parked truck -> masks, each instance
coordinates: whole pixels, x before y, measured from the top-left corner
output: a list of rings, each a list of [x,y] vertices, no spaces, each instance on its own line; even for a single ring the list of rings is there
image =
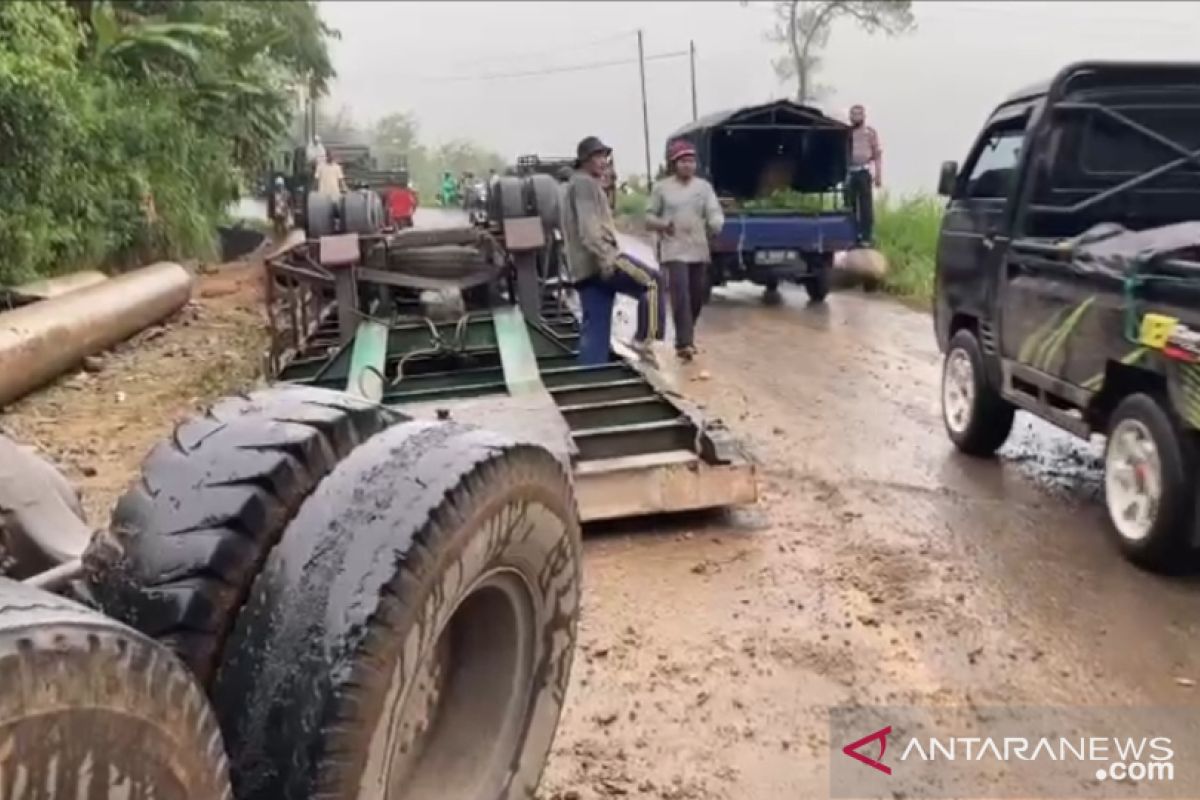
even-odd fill
[[[275,172],[283,176],[291,197],[293,218],[296,225],[315,237],[345,231],[368,232],[384,227],[406,228],[412,226],[414,213],[419,200],[416,191],[411,185],[407,163],[402,163],[394,168],[380,169],[368,146],[341,142],[327,142],[322,146],[342,167],[348,191],[339,198],[326,197],[311,191],[315,181],[314,166],[309,163],[306,147],[298,146],[284,152],[275,166]]]
[[[690,141],[698,152],[699,173],[712,184],[726,211],[726,224],[713,243],[711,286],[744,279],[765,287],[768,299],[776,299],[781,281],[793,281],[804,286],[812,302],[822,302],[829,291],[834,253],[855,246],[856,226],[841,189],[847,174],[850,143],[850,127],[813,108],[782,99],[774,102],[710,114],[678,130],[668,138],[668,144],[681,138]],[[771,197],[787,198],[788,202],[772,206]]]
[[[1132,561],[1168,571],[1185,563],[1200,540],[1197,511],[1200,428],[1200,64],[1096,63],[1070,65],[1048,81],[1015,93],[993,111],[962,164],[943,164],[938,190],[949,198],[937,249],[935,327],[944,358],[942,405],[946,431],[958,449],[975,456],[990,456],[1008,439],[1016,410],[1025,410],[1081,437],[1105,434],[1104,494],[1117,544]]]

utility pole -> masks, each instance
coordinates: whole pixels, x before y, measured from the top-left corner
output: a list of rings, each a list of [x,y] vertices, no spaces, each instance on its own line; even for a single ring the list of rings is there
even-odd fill
[[[640,28],[637,33],[639,64],[643,118],[645,161],[647,186],[651,185],[653,180],[651,168],[650,140],[645,71],[644,38],[643,32]]]
[[[696,50],[694,40],[689,40],[689,47],[690,70],[691,86],[691,94],[693,121],[698,120],[697,86],[696,83],[696,67],[695,62]]]

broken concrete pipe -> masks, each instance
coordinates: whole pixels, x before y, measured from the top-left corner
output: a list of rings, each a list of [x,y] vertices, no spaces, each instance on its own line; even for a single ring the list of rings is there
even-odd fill
[[[0,314],[0,407],[12,402],[80,364],[85,357],[104,351],[182,308],[192,295],[193,275],[179,264],[163,262],[138,269],[96,284]]]
[[[18,306],[59,296],[75,290],[98,284],[108,280],[108,276],[96,270],[85,270],[43,279],[20,285],[7,289],[0,289],[0,295],[5,295],[5,301],[13,306]]]

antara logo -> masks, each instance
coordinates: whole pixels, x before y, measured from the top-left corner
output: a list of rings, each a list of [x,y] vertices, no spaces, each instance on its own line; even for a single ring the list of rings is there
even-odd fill
[[[863,763],[888,775],[892,773],[891,768],[882,762],[887,746],[887,736],[893,731],[890,725],[848,744],[841,749],[843,753]],[[879,741],[879,752],[877,758],[873,758],[858,751],[873,741]]]

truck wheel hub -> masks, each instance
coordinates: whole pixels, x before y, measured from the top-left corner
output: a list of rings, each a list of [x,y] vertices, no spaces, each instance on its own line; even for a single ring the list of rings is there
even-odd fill
[[[462,599],[434,644],[417,665],[410,688],[383,710],[384,719],[373,737],[370,751],[383,756],[382,764],[372,759],[359,797],[375,800],[449,800],[502,795],[530,699],[536,630],[532,596],[521,578],[503,569],[483,577]],[[403,658],[392,681],[399,680]]]
[[[1112,431],[1107,451],[1105,470],[1105,493],[1110,516],[1120,535],[1129,540],[1138,541],[1148,536],[1156,520],[1162,492],[1162,474],[1160,457],[1150,431],[1144,423],[1132,418],[1121,421]]]

